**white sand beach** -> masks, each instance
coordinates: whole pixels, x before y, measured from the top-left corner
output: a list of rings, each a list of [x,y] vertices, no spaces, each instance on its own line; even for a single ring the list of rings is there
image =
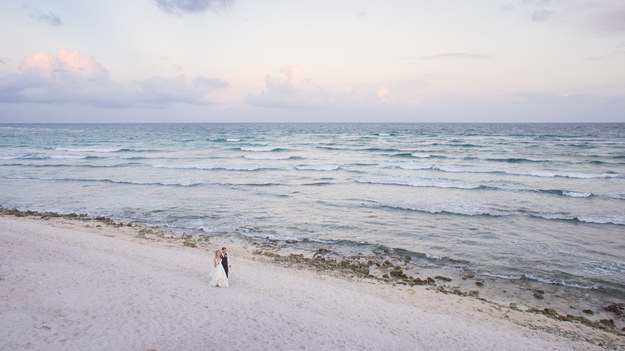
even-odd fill
[[[184,247],[180,240],[138,238],[136,228],[95,227],[97,223],[59,219],[45,220],[4,216],[0,218],[0,350],[340,350],[601,350],[600,342],[613,348],[625,345],[625,338],[577,323],[552,320],[542,315],[516,311],[471,298],[444,294],[422,287],[395,286],[371,280],[350,279],[308,270],[283,267],[251,254],[250,250],[227,243],[212,242],[195,247]],[[227,245],[233,257],[230,289],[209,287],[212,253],[223,245]]]

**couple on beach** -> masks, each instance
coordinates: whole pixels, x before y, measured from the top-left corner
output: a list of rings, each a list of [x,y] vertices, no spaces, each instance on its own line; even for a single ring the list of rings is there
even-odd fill
[[[228,272],[231,267],[231,260],[230,262],[226,247],[223,247],[222,249],[215,252],[213,276],[209,286],[222,287],[226,288],[229,287],[228,276]]]

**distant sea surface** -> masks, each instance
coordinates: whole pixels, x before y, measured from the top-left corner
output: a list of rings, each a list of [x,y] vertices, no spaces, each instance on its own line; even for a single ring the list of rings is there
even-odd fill
[[[77,212],[166,227],[182,232],[264,240],[297,241],[301,247],[330,247],[339,252],[371,251],[381,248],[399,250],[423,266],[446,266],[504,279],[526,279],[574,288],[599,290],[622,298],[625,287],[625,124],[104,124],[56,124],[34,125],[4,124],[0,126],[0,203],[3,207],[67,213]]]

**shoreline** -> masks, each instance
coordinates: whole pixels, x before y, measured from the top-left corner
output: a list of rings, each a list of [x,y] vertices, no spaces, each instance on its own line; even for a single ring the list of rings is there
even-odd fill
[[[278,336],[274,334],[236,341],[241,347],[253,345],[261,349],[263,340],[278,349],[289,349],[294,347],[313,348],[317,345],[335,346],[337,336],[349,350],[375,348],[376,342],[389,342],[399,348],[417,345],[422,349],[440,348],[471,349],[518,349],[519,342],[529,336],[533,343],[522,344],[540,348],[540,342],[563,349],[592,349],[596,348],[615,349],[625,344],[623,333],[574,319],[562,320],[550,311],[523,311],[478,297],[465,297],[439,284],[405,284],[364,277],[354,274],[364,266],[342,267],[332,270],[314,268],[321,260],[296,255],[278,256],[274,253],[259,252],[234,241],[213,243],[224,238],[173,236],[153,228],[123,225],[103,217],[94,218],[78,215],[48,215],[32,212],[15,212],[18,218],[4,210],[0,218],[4,245],[29,239],[28,245],[20,246],[27,251],[38,245],[53,245],[62,252],[67,249],[72,253],[73,238],[77,237],[104,260],[110,259],[110,252],[123,248],[126,252],[119,254],[124,260],[134,261],[137,256],[142,258],[140,272],[131,272],[136,276],[146,270],[151,279],[176,290],[161,278],[159,268],[171,273],[166,266],[170,258],[179,268],[172,277],[189,279],[198,296],[218,294],[221,299],[228,299],[228,308],[235,306],[248,307],[250,312],[238,307],[232,317],[249,333],[258,326],[247,319],[263,317],[265,323],[275,323],[274,327],[298,328],[298,333],[307,335],[308,340],[286,340],[286,344],[272,344]],[[10,315],[25,307],[22,300],[13,296],[22,283],[30,280],[32,293],[47,301],[55,290],[38,292],[40,285],[53,284],[45,265],[17,274],[23,265],[33,265],[19,256],[28,252],[11,252],[17,261],[3,262],[0,283],[3,298],[2,313]],[[181,255],[193,262],[208,263],[211,249],[226,245],[234,257],[235,276],[231,290],[208,288],[208,266],[197,267],[175,258]],[[3,326],[5,347],[15,346],[19,349],[37,349],[47,345],[65,345],[59,340],[49,342],[55,338],[28,340],[27,344],[19,344],[16,335],[28,335],[31,323],[13,323]],[[180,303],[165,289],[147,297],[158,300],[162,309],[176,314],[178,309],[192,308],[185,301],[172,307],[172,302]],[[61,303],[53,314],[43,300],[44,311],[24,311],[31,320],[58,319],[55,313],[67,314],[74,306]],[[371,332],[370,318],[393,325],[395,329],[391,332],[383,326],[376,326],[390,333],[383,338],[366,337],[367,343],[357,343],[364,330]],[[325,316],[338,324],[334,327],[354,329],[345,335],[319,329],[326,321]],[[427,327],[424,317],[431,318],[430,322],[451,331],[455,338],[440,340],[440,331]],[[95,318],[105,324],[123,323],[114,314],[98,311]],[[84,285],[85,281],[97,284],[98,278],[91,273],[70,280],[76,287]],[[131,295],[142,294],[146,286],[131,280],[126,292]],[[64,331],[46,323],[36,328],[37,335],[55,331],[61,335]],[[99,302],[103,306],[120,304],[126,296],[110,296]],[[119,268],[113,271],[112,284],[118,279],[127,280],[127,272]],[[395,316],[385,311],[397,307],[405,325],[395,325]],[[90,257],[81,257],[67,265],[70,271],[81,268],[80,260],[89,261]],[[63,334],[67,344],[85,342],[82,337]],[[208,313],[224,309],[209,303],[201,308]],[[376,300],[374,305],[361,306],[358,298]],[[278,322],[268,315],[266,311],[278,311]],[[154,334],[140,332],[143,339],[154,340]],[[83,335],[84,330],[74,326],[69,331]],[[169,323],[187,323],[184,317]],[[67,287],[62,290],[71,295],[74,289]],[[119,341],[117,347],[130,348]],[[203,339],[194,341],[205,346]],[[12,255],[2,254],[6,261]],[[299,324],[308,326],[309,330],[302,329]],[[301,294],[313,296],[306,300]],[[474,323],[481,328],[469,328]],[[98,330],[89,330],[93,334],[98,334]]]
[[[534,314],[542,314],[556,320],[576,322],[625,337],[625,300],[591,289],[583,289],[531,280],[505,279],[447,267],[426,267],[414,263],[410,256],[403,256],[401,250],[396,251],[391,248],[381,249],[369,254],[358,252],[347,253],[334,251],[332,246],[319,243],[314,252],[298,245],[298,241],[263,239],[259,237],[238,237],[204,234],[190,234],[175,228],[168,228],[139,223],[117,221],[109,217],[75,213],[40,212],[35,210],[22,210],[0,207],[0,214],[21,217],[40,218],[45,220],[56,219],[85,222],[94,221],[106,226],[118,227],[132,227],[136,229],[140,238],[179,240],[186,246],[194,247],[206,240],[224,240],[237,247],[245,247],[245,255],[262,256],[265,260],[284,266],[311,270],[342,277],[372,280],[392,286],[423,286],[443,293],[473,298],[490,303],[501,308],[508,308]]]

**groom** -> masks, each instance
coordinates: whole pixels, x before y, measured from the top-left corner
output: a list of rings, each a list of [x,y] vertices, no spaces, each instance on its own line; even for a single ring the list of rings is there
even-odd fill
[[[221,251],[221,259],[222,259],[221,263],[223,267],[227,278],[228,278],[229,267],[230,269],[231,267],[231,266],[228,260],[229,257],[227,252],[227,248],[225,247],[223,247]]]

